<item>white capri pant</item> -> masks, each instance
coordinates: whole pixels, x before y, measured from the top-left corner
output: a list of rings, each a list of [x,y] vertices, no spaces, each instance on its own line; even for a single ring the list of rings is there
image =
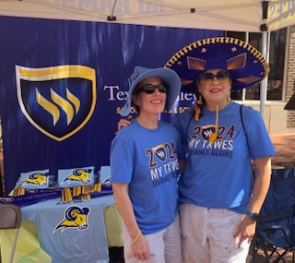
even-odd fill
[[[163,230],[152,234],[144,235],[147,240],[149,244],[150,254],[150,259],[145,261],[139,260],[134,257],[131,246],[131,239],[126,227],[122,223],[122,229],[124,244],[124,255],[125,263],[135,263],[139,262],[143,263],[182,263],[181,243],[180,224],[179,216],[178,213],[174,221],[170,226]]]
[[[243,214],[239,214],[226,209],[214,209],[201,207],[189,204],[184,204],[180,206],[181,231],[182,235],[182,243],[183,263],[245,263],[248,253],[250,245],[247,240],[243,241],[239,249],[237,245],[238,240],[234,236],[238,225],[244,216]]]

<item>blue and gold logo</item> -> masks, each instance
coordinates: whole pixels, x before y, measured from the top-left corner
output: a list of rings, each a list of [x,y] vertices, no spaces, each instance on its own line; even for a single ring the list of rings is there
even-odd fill
[[[69,183],[73,181],[77,182],[81,182],[84,185],[86,185],[90,183],[90,174],[92,170],[90,169],[75,169],[72,174],[66,177],[63,181],[65,183]]]
[[[42,68],[32,68],[16,66],[17,90],[18,99],[21,110],[28,120],[39,130],[54,140],[61,141],[71,136],[80,130],[88,121],[94,111],[97,97],[96,92],[96,85],[95,70],[89,67],[78,65],[66,65],[61,66]]]
[[[87,229],[88,227],[88,217],[90,210],[87,206],[82,208],[78,206],[70,206],[65,212],[65,218],[55,227],[54,232],[61,230],[61,232],[69,228],[75,228],[79,230],[79,231],[83,231]]]
[[[33,173],[28,176],[28,178],[26,178],[22,181],[21,186],[21,187],[25,187],[27,185],[37,185],[41,187],[47,187],[48,183],[48,176],[41,173]]]
[[[206,125],[208,126],[203,126],[201,131],[201,135],[202,137],[205,141],[209,140],[211,135],[214,133],[215,133],[215,126],[213,125]]]
[[[4,204],[8,204],[12,203],[15,199],[11,197],[0,197],[0,203]]]

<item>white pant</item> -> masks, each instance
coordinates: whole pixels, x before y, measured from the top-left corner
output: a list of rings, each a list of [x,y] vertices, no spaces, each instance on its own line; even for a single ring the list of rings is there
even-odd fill
[[[206,208],[188,204],[180,205],[181,233],[182,231],[182,243],[183,263],[245,263],[247,257],[250,245],[247,240],[243,241],[239,249],[237,245],[238,240],[234,236],[237,227],[244,215],[236,213],[226,209],[216,209]]]
[[[150,259],[143,261],[136,259],[133,254],[131,246],[131,239],[127,230],[124,224],[122,224],[122,229],[124,244],[124,253],[125,263],[134,263],[138,262],[151,263],[182,263],[181,245],[180,222],[178,214],[174,221],[170,226],[163,230],[152,234],[144,235],[149,244],[150,254]]]

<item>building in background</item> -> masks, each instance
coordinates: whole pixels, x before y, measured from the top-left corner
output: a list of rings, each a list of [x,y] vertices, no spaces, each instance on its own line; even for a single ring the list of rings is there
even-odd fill
[[[295,26],[290,27],[281,29],[270,33],[269,63],[270,67],[270,72],[268,77],[267,94],[267,100],[265,104],[264,119],[269,132],[271,135],[280,134],[288,134],[295,133],[295,110],[283,110],[295,91]],[[250,88],[234,92],[231,95],[232,99],[243,104],[245,104],[259,110],[260,104],[260,83]],[[228,31],[224,34],[229,37],[234,37],[250,43],[253,46],[259,50],[262,50],[262,33],[249,33]]]

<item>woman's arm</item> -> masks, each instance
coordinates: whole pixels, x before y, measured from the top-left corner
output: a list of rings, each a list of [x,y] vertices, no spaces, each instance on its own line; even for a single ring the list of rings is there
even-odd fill
[[[117,125],[117,130],[116,134],[123,128],[129,126],[131,123],[132,116],[130,115],[125,119],[120,119]]]
[[[184,170],[186,163],[186,159],[182,159],[180,160],[179,161],[179,173],[182,174]]]
[[[248,208],[251,212],[254,212],[259,213],[263,204],[264,201],[269,188],[271,177],[271,157],[262,157],[264,158],[260,158],[253,160],[253,161],[255,172],[255,179],[252,198]]]
[[[249,205],[248,210],[254,213],[259,213],[263,204],[269,188],[271,177],[271,157],[267,156],[253,160],[254,167],[255,171],[255,178],[253,192],[251,200]],[[253,237],[255,233],[256,222],[251,218],[245,215],[245,217],[239,226],[235,236],[240,236],[239,247],[243,240],[248,238],[249,243]]]
[[[128,191],[129,183],[112,183],[113,193],[114,191],[114,197],[120,214],[127,229],[131,239],[131,245],[134,255],[137,259],[144,260],[149,259],[150,252],[149,251],[149,246],[147,241],[144,236],[141,232],[139,227],[136,221],[132,204],[129,196]]]

